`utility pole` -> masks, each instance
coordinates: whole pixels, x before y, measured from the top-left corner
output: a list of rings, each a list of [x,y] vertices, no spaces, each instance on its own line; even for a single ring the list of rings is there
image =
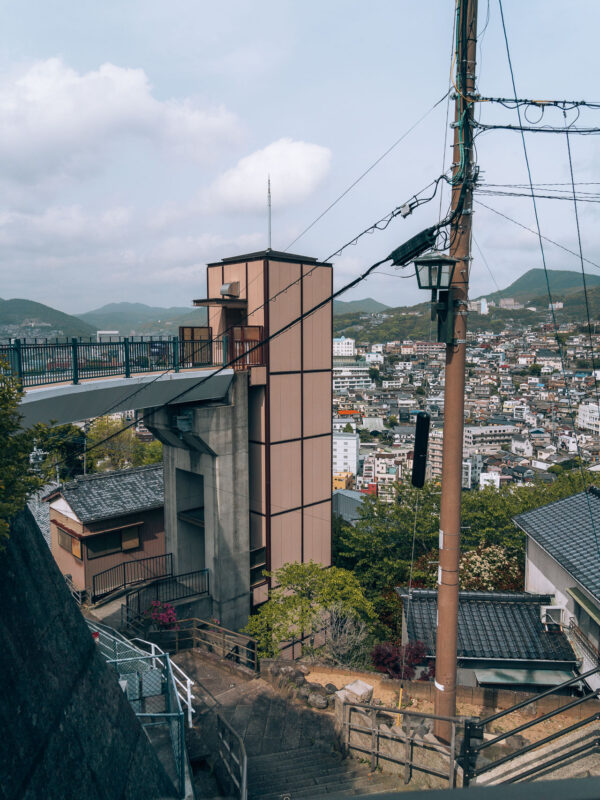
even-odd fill
[[[452,281],[450,299],[454,306],[454,342],[446,347],[444,424],[439,543],[438,602],[435,686],[435,714],[443,716],[456,716],[457,634],[460,548],[465,369],[468,286],[470,265],[472,208],[473,152],[472,141],[473,95],[475,88],[477,18],[477,0],[459,0],[457,13],[456,96],[454,129],[452,211],[460,211],[451,226],[450,255],[457,259]],[[434,730],[439,738],[449,742],[451,735],[451,723],[436,720]]]

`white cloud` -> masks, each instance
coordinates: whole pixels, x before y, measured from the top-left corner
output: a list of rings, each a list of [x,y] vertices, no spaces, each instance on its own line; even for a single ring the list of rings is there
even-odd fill
[[[92,71],[80,74],[57,58],[36,62],[19,74],[5,78],[0,84],[0,167],[4,175],[18,180],[34,181],[43,176],[75,172],[90,169],[98,155],[116,141],[126,138],[144,139],[162,147],[171,148],[195,159],[208,158],[218,145],[237,140],[239,127],[234,115],[222,107],[205,109],[188,99],[160,101],[153,96],[148,77],[142,69],[124,68],[107,63]]]
[[[330,168],[331,151],[324,146],[283,138],[239,160],[236,166],[224,173],[214,181],[207,194],[206,202],[207,210],[255,212],[265,210],[267,190],[267,175],[271,176],[273,209],[286,207],[304,200],[318,187]]]

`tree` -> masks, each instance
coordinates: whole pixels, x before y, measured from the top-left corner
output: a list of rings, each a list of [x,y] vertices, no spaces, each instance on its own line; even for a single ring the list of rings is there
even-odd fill
[[[42,485],[42,478],[32,470],[29,460],[29,456],[33,449],[36,434],[41,435],[41,426],[26,431],[21,428],[21,416],[17,407],[23,394],[20,386],[10,375],[3,375],[0,371],[0,441],[2,445],[2,456],[0,460],[0,552],[6,546],[11,518],[25,507],[28,496]]]
[[[530,374],[528,375],[537,376],[541,375],[541,371],[542,369],[541,365],[537,363],[534,363],[529,366],[528,373]]]
[[[99,417],[91,424],[88,436],[88,457],[89,471],[108,469],[114,470],[156,463],[162,461],[162,445],[158,442],[143,443],[137,437],[132,427],[127,428],[120,419],[113,419],[109,417]]]
[[[333,567],[326,569],[314,561],[302,564],[297,562],[285,564],[273,573],[266,573],[278,587],[270,591],[269,598],[250,619],[244,631],[257,640],[259,657],[276,657],[280,643],[308,634],[310,645],[314,645],[315,636],[322,626],[324,615],[336,614],[354,618],[370,626],[375,618],[375,612],[372,604],[365,596],[356,576],[344,569]]]
[[[343,429],[343,432],[346,433],[353,433],[354,431],[352,425],[348,422],[347,422]]]
[[[498,545],[493,545],[486,547],[480,546],[463,554],[460,561],[459,581],[461,590],[486,591],[513,591],[522,589],[524,581],[523,570],[519,561],[516,556],[510,556],[504,548]]]
[[[80,428],[71,424],[59,425],[61,426],[48,427],[36,441],[37,446],[47,454],[43,465],[43,469],[48,478],[55,479],[55,464],[58,464],[58,472],[60,480],[69,479],[83,472],[83,456],[85,444],[85,434]]]

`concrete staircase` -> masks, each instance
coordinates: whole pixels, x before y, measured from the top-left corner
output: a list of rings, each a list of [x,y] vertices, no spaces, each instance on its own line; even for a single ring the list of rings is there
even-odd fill
[[[275,800],[303,798],[335,800],[334,798],[394,791],[405,789],[401,776],[384,775],[379,772],[370,773],[367,765],[357,760],[344,758],[338,753],[325,751],[313,746],[252,757],[248,765],[248,800]]]

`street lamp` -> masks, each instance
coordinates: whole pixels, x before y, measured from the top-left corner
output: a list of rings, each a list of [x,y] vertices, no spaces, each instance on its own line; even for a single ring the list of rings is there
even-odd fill
[[[416,275],[419,288],[432,291],[431,306],[431,320],[438,320],[438,342],[453,344],[454,314],[454,301],[451,286],[455,265],[457,260],[438,251],[434,251],[414,259]]]

